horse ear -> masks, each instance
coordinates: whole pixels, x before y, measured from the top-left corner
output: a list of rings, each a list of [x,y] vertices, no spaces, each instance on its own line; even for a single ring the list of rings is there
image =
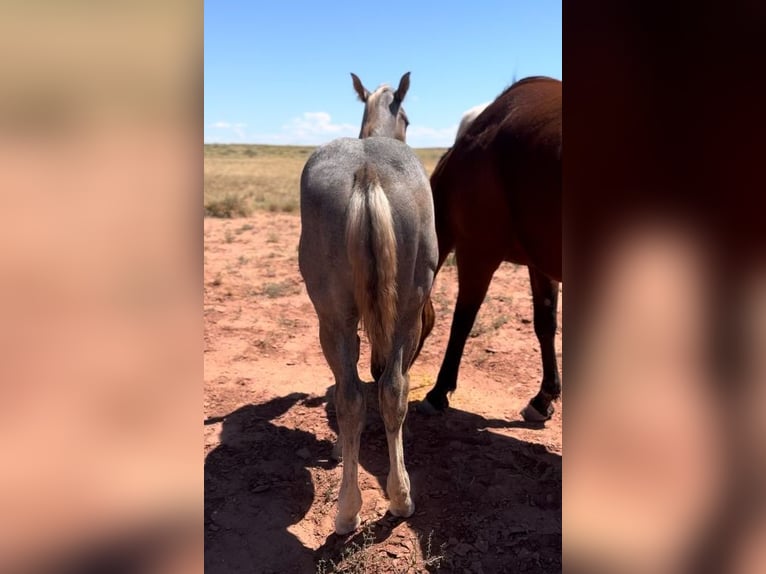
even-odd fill
[[[398,89],[397,90],[394,95],[395,100],[399,102],[403,101],[409,88],[410,82],[410,72],[407,72],[401,77]]]
[[[353,73],[351,73],[354,88],[361,102],[366,102],[369,95],[368,91],[363,85],[360,79]]]

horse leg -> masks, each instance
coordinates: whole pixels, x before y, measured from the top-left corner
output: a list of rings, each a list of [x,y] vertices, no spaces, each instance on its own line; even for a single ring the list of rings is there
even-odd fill
[[[550,419],[554,411],[552,401],[560,397],[561,393],[561,385],[555,349],[555,338],[557,326],[557,310],[559,290],[559,282],[552,280],[533,267],[529,267],[529,272],[532,290],[534,315],[534,329],[540,345],[542,359],[543,375],[540,391],[521,412],[524,419],[528,421],[540,422]]]
[[[447,394],[455,391],[459,368],[466,341],[471,330],[480,307],[485,297],[493,275],[501,263],[502,259],[490,260],[476,258],[473,252],[467,254],[458,248],[456,254],[459,288],[447,349],[434,387],[427,394],[425,399],[419,404],[419,410],[426,414],[433,414],[445,410],[449,405]]]
[[[341,325],[327,318],[320,317],[320,340],[323,352],[334,374],[336,383],[335,396],[336,409],[339,431],[338,441],[341,446],[343,463],[343,470],[338,502],[338,512],[335,522],[336,534],[343,535],[355,530],[360,524],[359,512],[362,504],[361,493],[358,484],[358,460],[361,434],[364,426],[365,412],[365,400],[356,366],[359,354],[359,340],[356,334],[356,326],[351,324]]]
[[[375,349],[372,349],[371,354],[371,373],[373,380],[377,383],[382,375],[385,369],[385,358],[380,356]]]
[[[408,366],[412,363],[419,342],[421,330],[421,314],[418,313],[414,324],[406,336],[404,345],[399,346],[391,362],[380,379],[379,398],[381,416],[385,425],[390,463],[386,489],[390,502],[389,510],[392,515],[405,518],[414,514],[414,504],[411,499],[410,482],[404,461],[403,449],[402,428],[407,412],[407,402],[409,390]]]
[[[432,300],[429,293],[426,299],[421,313],[421,317],[419,341],[414,354],[409,364],[410,369],[419,355],[426,339],[430,334],[433,328],[435,321],[435,313]]]
[[[340,432],[338,432],[338,438],[333,446],[331,457],[335,462],[342,462],[343,458],[342,451],[342,442],[340,438]],[[354,362],[355,364],[358,362],[360,343],[360,339],[358,335],[356,336],[355,353],[356,358]],[[328,401],[332,400],[333,406],[336,406],[335,396],[337,389],[337,382],[334,389],[333,387],[331,398],[328,394]],[[333,412],[337,415],[337,409],[333,408]]]
[[[430,293],[423,306],[420,317],[420,332],[418,344],[409,363],[410,368],[419,355],[426,339],[432,331],[435,321],[435,313]],[[375,382],[378,382],[385,368],[385,358],[379,358],[373,348],[371,371]]]

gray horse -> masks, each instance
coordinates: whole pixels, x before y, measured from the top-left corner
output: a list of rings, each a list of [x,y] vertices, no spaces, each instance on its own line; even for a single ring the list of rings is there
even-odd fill
[[[357,333],[360,318],[372,348],[372,376],[378,383],[380,410],[386,431],[390,460],[387,488],[391,514],[408,518],[414,511],[408,474],[403,460],[402,425],[407,413],[408,373],[434,323],[430,296],[438,255],[430,182],[419,159],[404,142],[408,121],[401,105],[409,86],[409,72],[403,76],[396,91],[385,85],[370,93],[352,73],[354,88],[365,107],[359,139],[340,138],[318,148],[306,162],[301,179],[301,232],[298,264],[319,320],[319,336],[322,350],[335,378],[335,401],[343,466],[335,527],[337,534],[346,534],[359,527],[362,500],[358,482],[358,456],[366,409],[362,385],[357,368],[360,340]]]

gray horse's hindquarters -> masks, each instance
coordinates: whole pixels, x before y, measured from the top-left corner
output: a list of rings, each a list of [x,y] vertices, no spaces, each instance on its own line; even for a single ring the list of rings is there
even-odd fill
[[[350,270],[345,240],[347,212],[354,184],[354,174],[366,164],[371,165],[390,204],[397,245],[398,270],[397,279],[400,289],[415,292],[419,288],[422,294],[429,294],[437,260],[437,245],[430,183],[421,162],[409,146],[391,138],[370,137],[365,139],[339,138],[319,147],[308,159],[301,176],[301,233],[299,253],[299,266],[314,306],[321,305],[320,299],[340,300],[349,297],[352,291]],[[407,304],[409,297],[400,299],[400,304]]]
[[[308,275],[318,274],[317,282],[329,278],[330,267],[341,276],[340,268],[348,265],[345,244],[346,215],[354,181],[354,174],[366,163],[372,166],[390,203],[400,256],[411,255],[413,243],[419,247],[417,253],[424,258],[425,268],[435,270],[435,256],[429,259],[427,251],[436,249],[436,239],[433,219],[433,203],[429,181],[421,162],[409,146],[391,138],[370,137],[365,139],[342,138],[334,140],[320,147],[311,155],[304,168],[301,179],[301,232],[299,265],[305,280],[309,281]],[[407,283],[420,282],[414,273]]]

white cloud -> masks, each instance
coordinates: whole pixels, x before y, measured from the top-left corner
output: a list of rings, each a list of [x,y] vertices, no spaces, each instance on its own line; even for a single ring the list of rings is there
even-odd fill
[[[233,131],[239,140],[240,141],[244,141],[246,137],[244,129],[248,125],[245,123],[233,123],[225,121],[219,121],[211,124],[207,127],[218,130],[228,130]],[[221,139],[220,137],[215,139]]]
[[[407,132],[407,143],[414,147],[449,147],[454,143],[454,139],[457,132],[457,124],[446,128],[435,128],[414,124],[408,127]]]
[[[341,137],[358,137],[359,126],[346,123],[334,123],[330,114],[326,112],[305,112],[301,116],[293,118],[282,126],[282,133],[275,136],[270,136],[270,140],[276,143],[289,143],[307,145],[315,145],[325,143],[333,139]],[[435,128],[419,125],[410,125],[407,131],[407,141],[409,145],[416,147],[449,147],[453,143],[457,128],[456,124],[446,128]]]
[[[260,143],[280,145],[319,145],[341,137],[358,137],[359,125],[334,121],[329,113],[321,111],[303,113],[299,116],[294,117],[282,125],[280,130],[272,133],[255,133],[251,131],[244,131],[248,124],[218,121],[208,125],[209,132],[206,137],[207,142],[234,143]],[[457,124],[444,128],[435,128],[416,124],[408,126],[407,135],[407,143],[414,147],[450,147],[453,143],[457,128]]]
[[[282,126],[282,138],[289,141],[308,145],[324,143],[332,139],[343,137],[355,137],[358,133],[358,126],[345,123],[333,123],[331,116],[328,112],[304,112],[301,116],[293,118]]]

